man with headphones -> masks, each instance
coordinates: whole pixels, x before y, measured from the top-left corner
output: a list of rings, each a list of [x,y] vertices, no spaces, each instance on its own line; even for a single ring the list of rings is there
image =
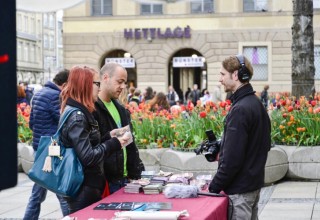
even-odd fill
[[[228,114],[225,120],[224,131],[221,142],[221,146],[219,156],[219,163],[217,172],[209,186],[209,191],[215,193],[225,192],[230,198],[228,213],[228,219],[237,220],[254,220],[258,219],[258,206],[260,191],[264,184],[264,170],[267,157],[271,144],[271,129],[270,120],[266,110],[253,89],[249,82],[253,74],[253,67],[247,58],[241,55],[227,57],[222,63],[220,74],[220,82],[224,87],[225,92],[232,92],[231,100],[232,105]]]

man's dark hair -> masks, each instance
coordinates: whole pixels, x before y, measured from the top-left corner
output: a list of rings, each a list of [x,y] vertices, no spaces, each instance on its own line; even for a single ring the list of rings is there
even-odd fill
[[[64,69],[60,71],[56,74],[56,75],[53,80],[53,82],[59,86],[61,86],[65,83],[67,82],[69,74],[69,70],[65,69]]]

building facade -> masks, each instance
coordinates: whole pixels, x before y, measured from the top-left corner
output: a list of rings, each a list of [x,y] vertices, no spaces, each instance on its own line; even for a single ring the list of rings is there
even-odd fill
[[[17,76],[18,82],[36,82],[36,78],[43,72],[42,45],[42,13],[33,13],[22,11],[16,11],[17,31]]]
[[[293,8],[292,1],[282,0],[232,0],[228,1],[218,0],[187,0],[183,1],[173,0],[154,1],[142,0],[86,0],[85,2],[70,9],[64,11],[64,65],[68,68],[78,64],[87,65],[97,68],[102,67],[105,62],[117,62],[125,66],[128,72],[128,83],[142,89],[150,86],[156,91],[166,92],[169,85],[173,85],[176,90],[184,92],[194,84],[198,84],[201,90],[207,88],[211,92],[215,85],[219,84],[219,80],[221,63],[227,56],[242,53],[252,62],[254,69],[252,83],[256,91],[260,92],[266,84],[270,85],[270,91],[291,91],[291,63],[292,55],[291,48],[292,40]],[[313,28],[314,32],[316,76],[316,90],[320,91],[320,16],[320,0],[314,0]]]
[[[20,10],[16,11],[17,21],[17,76],[18,82],[27,82],[30,84],[43,84],[47,81],[52,79],[59,68],[63,68],[63,54],[62,31],[62,11],[57,14],[56,12],[44,13],[29,12]]]

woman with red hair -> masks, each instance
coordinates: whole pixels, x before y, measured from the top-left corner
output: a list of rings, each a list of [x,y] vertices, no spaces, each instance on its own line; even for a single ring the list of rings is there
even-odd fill
[[[27,103],[26,94],[24,88],[21,86],[17,85],[17,104],[23,103]]]
[[[60,140],[63,145],[73,147],[75,152],[79,159],[83,167],[84,175],[84,181],[76,197],[65,198],[68,202],[70,214],[86,207],[100,200],[106,183],[103,171],[102,169],[104,158],[108,156],[115,151],[120,150],[127,141],[124,137],[120,138],[114,137],[102,143],[100,140],[100,134],[98,124],[92,115],[94,108],[94,103],[97,99],[100,88],[100,78],[98,72],[91,68],[87,67],[75,66],[70,71],[68,81],[61,93],[61,111],[62,113],[69,108],[74,107],[79,110],[72,112],[61,130]]]

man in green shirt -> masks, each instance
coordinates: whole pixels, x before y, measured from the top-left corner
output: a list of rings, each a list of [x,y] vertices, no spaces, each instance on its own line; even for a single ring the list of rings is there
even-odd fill
[[[100,133],[103,141],[111,138],[110,131],[117,128],[122,128],[128,125],[131,126],[130,112],[118,102],[119,96],[123,89],[126,89],[127,75],[127,70],[120,65],[115,63],[107,63],[100,69],[101,83],[99,98],[95,104],[96,110],[94,115],[99,124]],[[141,176],[141,171],[145,169],[139,157],[139,153],[134,141],[126,147],[122,148],[124,150],[116,152],[107,158],[105,158],[104,169],[105,176],[109,184],[110,193],[113,193],[122,187],[131,179],[139,179]]]

